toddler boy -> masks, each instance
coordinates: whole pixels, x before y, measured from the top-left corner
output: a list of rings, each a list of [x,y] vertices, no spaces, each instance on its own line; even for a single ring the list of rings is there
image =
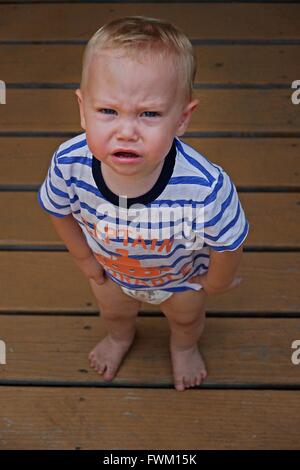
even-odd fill
[[[82,126],[85,132],[61,144],[53,155],[47,176],[38,193],[39,203],[49,214],[56,231],[67,247],[75,262],[88,279],[98,304],[107,335],[89,354],[91,366],[107,381],[112,380],[134,339],[136,331],[136,317],[143,301],[159,305],[170,326],[170,350],[175,388],[180,391],[200,384],[208,375],[197,344],[204,327],[206,295],[225,292],[238,284],[236,273],[241,260],[243,246],[249,227],[232,181],[223,169],[179,139],[185,132],[199,101],[192,98],[196,66],[192,45],[184,33],[168,22],[152,18],[134,16],[117,19],[101,27],[89,41],[84,53],[80,89],[76,90]]]

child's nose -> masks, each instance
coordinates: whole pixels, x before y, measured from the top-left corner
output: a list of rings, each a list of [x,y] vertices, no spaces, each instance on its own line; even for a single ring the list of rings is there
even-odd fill
[[[136,122],[132,119],[126,119],[128,120],[123,120],[123,122],[118,126],[117,135],[118,138],[129,139],[131,139],[137,137],[137,129]]]

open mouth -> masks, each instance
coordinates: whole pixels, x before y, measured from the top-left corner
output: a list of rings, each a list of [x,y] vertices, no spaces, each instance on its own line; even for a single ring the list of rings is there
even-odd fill
[[[139,158],[139,155],[135,154],[136,153],[126,152],[116,152],[115,154],[114,152],[114,156],[121,158]]]

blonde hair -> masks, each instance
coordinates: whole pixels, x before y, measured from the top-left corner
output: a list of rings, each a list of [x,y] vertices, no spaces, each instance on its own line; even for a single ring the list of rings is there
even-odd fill
[[[106,50],[119,49],[125,52],[128,56],[138,60],[144,60],[148,53],[159,60],[160,58],[162,66],[166,64],[166,56],[173,58],[173,64],[178,75],[178,85],[183,91],[185,100],[191,100],[193,93],[193,85],[196,73],[197,64],[192,45],[187,36],[178,28],[171,23],[160,19],[141,16],[127,16],[112,21],[104,25],[94,33],[87,44],[83,54],[81,88],[83,89],[87,76],[89,65],[93,56]],[[169,73],[166,69],[165,73]]]

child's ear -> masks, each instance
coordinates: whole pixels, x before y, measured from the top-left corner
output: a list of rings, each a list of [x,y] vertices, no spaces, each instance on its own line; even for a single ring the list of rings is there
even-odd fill
[[[83,99],[82,94],[80,89],[76,89],[75,93],[77,97],[77,100],[79,105],[80,115],[81,122],[81,126],[85,131],[86,127],[84,114],[83,103]]]
[[[177,129],[176,136],[180,136],[184,134],[187,128],[191,118],[192,114],[195,110],[199,104],[199,100],[195,99],[190,102],[184,109],[181,114],[181,115]]]

